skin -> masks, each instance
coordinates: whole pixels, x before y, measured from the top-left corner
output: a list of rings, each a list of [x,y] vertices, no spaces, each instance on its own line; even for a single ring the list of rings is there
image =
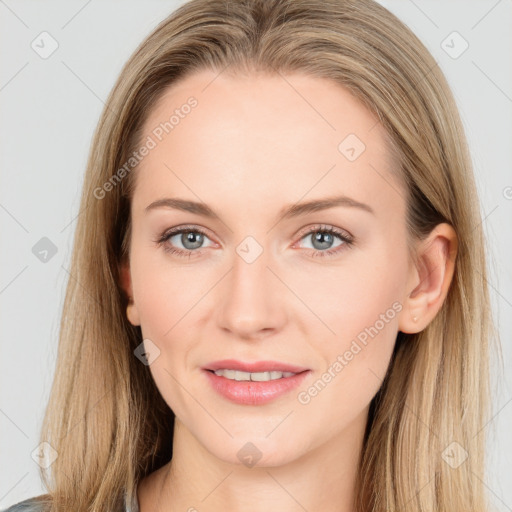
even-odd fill
[[[122,269],[122,286],[132,301],[126,312],[131,323],[142,327],[143,339],[149,339],[161,352],[148,367],[160,392],[176,416],[173,460],[141,481],[137,491],[141,511],[174,510],[226,511],[313,510],[352,512],[356,471],[370,402],[378,390],[388,367],[398,331],[413,333],[425,328],[442,306],[452,277],[457,244],[455,233],[449,225],[440,223],[427,239],[417,244],[418,266],[409,259],[406,242],[405,191],[391,171],[394,164],[385,144],[383,128],[372,114],[337,83],[300,74],[231,76],[201,70],[169,88],[147,118],[143,139],[193,94],[199,103],[140,163],[131,207],[132,233],[129,261]],[[224,357],[250,361],[270,359],[302,366],[311,370],[301,387],[263,406],[236,405],[217,394],[209,385],[200,367]],[[299,403],[297,394],[311,387],[350,347],[353,340],[397,302],[401,308],[308,404]],[[374,214],[355,208],[340,206],[276,222],[277,214],[289,204],[343,194],[372,207]],[[191,224],[207,231],[202,247],[188,258],[165,252],[165,245],[187,251],[180,234],[160,245],[154,241],[169,228]],[[167,208],[143,211],[151,203],[167,196],[207,203],[222,220]],[[348,247],[336,236],[326,245],[315,244],[309,228],[321,231],[318,225],[332,226],[349,233],[355,241]],[[350,162],[338,149],[339,143],[352,132],[367,146],[357,159]],[[264,251],[250,265],[236,253],[237,246],[250,234]],[[243,465],[236,453],[250,440],[262,454],[254,467]],[[321,258],[311,253],[341,248],[339,253]]]

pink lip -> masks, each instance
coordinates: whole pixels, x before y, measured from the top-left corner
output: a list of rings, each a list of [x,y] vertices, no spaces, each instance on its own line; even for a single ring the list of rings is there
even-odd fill
[[[203,370],[214,390],[229,400],[235,403],[245,405],[261,405],[271,401],[289,392],[298,386],[310,372],[309,370],[304,371],[293,376],[264,382],[260,381],[238,381],[229,379],[222,376],[217,376],[213,371],[207,370]]]
[[[261,361],[245,363],[234,359],[226,359],[224,360],[214,361],[204,366],[203,369],[208,370],[229,369],[253,373],[257,372],[272,371],[300,373],[309,369],[276,361]]]

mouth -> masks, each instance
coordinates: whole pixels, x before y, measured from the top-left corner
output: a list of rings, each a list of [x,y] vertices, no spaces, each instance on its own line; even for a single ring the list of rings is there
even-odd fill
[[[282,373],[292,373],[296,374],[308,370],[308,368],[277,361],[266,361],[244,362],[233,359],[225,359],[223,360],[215,361],[205,365],[204,369],[209,370],[214,372],[218,370],[228,370],[249,373],[281,372]]]
[[[218,394],[232,402],[242,405],[262,405],[285,395],[300,385],[300,384],[312,370],[273,361],[262,361],[254,363],[243,363],[232,360],[223,360],[208,365],[202,369],[212,387]]]
[[[302,372],[295,373],[295,372],[270,371],[258,372],[248,372],[229,369],[220,369],[216,370],[206,370],[217,375],[231,380],[235,380],[239,382],[243,381],[262,382],[266,382],[285,378],[289,378]]]

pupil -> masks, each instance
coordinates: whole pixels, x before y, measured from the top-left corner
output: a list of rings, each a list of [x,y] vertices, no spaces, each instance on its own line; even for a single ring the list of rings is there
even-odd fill
[[[189,232],[187,233],[182,234],[182,242],[184,246],[188,249],[194,249],[200,247],[202,243],[202,239],[203,235],[201,233]]]
[[[325,232],[317,232],[314,237],[313,246],[314,244],[314,247],[316,242],[320,243],[320,247],[317,248],[319,249],[327,249],[332,243],[332,239],[333,237],[331,233]]]

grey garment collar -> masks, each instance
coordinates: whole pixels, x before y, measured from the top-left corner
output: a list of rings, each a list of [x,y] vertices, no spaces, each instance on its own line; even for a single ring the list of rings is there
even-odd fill
[[[131,496],[129,496],[128,493],[125,493],[125,508],[126,512],[139,512],[139,506],[136,492]]]

